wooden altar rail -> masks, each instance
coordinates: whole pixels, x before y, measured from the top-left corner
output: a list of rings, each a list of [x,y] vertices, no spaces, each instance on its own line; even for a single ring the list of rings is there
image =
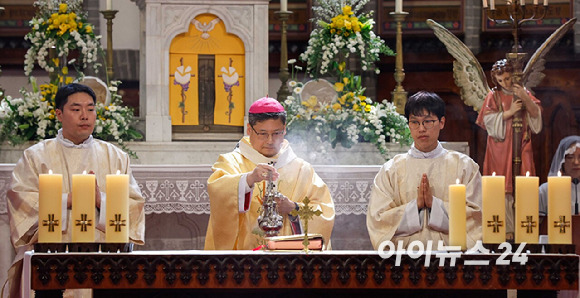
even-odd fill
[[[579,286],[579,256],[571,254],[529,254],[525,265],[512,262],[508,265],[495,265],[500,254],[462,254],[454,266],[450,266],[450,259],[446,260],[444,266],[439,266],[439,258],[432,254],[428,266],[424,266],[426,255],[414,259],[406,254],[402,255],[400,266],[396,266],[396,256],[384,259],[375,251],[337,251],[306,254],[301,253],[218,251],[182,251],[144,252],[128,253],[28,253],[24,263],[30,262],[32,288],[36,291],[71,288],[116,289],[278,289],[430,289],[467,290],[498,290],[507,289],[553,291],[558,290],[577,290]],[[490,265],[465,265],[474,260],[488,260]],[[511,260],[510,254],[505,260]]]

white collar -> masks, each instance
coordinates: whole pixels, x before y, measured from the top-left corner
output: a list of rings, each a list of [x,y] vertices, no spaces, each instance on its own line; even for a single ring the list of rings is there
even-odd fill
[[[297,157],[290,146],[287,140],[283,141],[280,152],[275,156],[270,158],[263,155],[256,150],[252,147],[249,141],[249,137],[245,137],[240,140],[237,147],[234,151],[238,152],[255,164],[264,163],[268,163],[274,160],[275,164],[274,167],[278,169],[286,165],[292,161]]]
[[[65,138],[64,137],[62,133],[62,128],[58,130],[58,135],[57,133],[56,139],[59,143],[65,147],[70,148],[82,149],[86,149],[90,147],[92,144],[93,140],[93,136],[91,134],[88,138],[78,145],[73,143],[73,142]]]
[[[423,152],[419,150],[416,148],[414,142],[413,144],[409,150],[408,153],[411,157],[419,159],[431,159],[436,158],[448,152],[447,150],[443,148],[440,142],[438,140],[437,144],[438,143],[437,147],[433,150],[429,152]]]

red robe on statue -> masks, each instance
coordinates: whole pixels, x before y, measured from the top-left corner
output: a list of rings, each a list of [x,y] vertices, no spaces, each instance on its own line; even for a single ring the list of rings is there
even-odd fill
[[[503,111],[509,110],[513,99],[513,95],[505,93],[494,88],[486,97],[483,105],[476,122],[481,127],[485,129],[488,133],[486,151],[483,168],[483,175],[490,175],[494,172],[498,175],[505,175],[506,193],[513,193],[512,178],[512,168],[513,160],[512,156],[513,132],[512,123],[513,117],[503,121]],[[537,134],[542,130],[541,114],[536,118],[531,118],[527,112],[522,122],[523,123],[521,147],[521,171],[520,175],[525,175],[528,170],[531,175],[535,175],[535,171],[531,139],[531,133]],[[540,106],[540,101],[527,91],[534,102]]]

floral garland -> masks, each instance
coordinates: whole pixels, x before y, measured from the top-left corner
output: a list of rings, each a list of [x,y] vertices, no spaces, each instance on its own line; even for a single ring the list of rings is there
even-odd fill
[[[314,30],[311,34],[307,51],[299,57],[307,63],[306,72],[311,77],[317,78],[323,75],[335,77],[334,89],[337,93],[336,99],[330,102],[320,102],[316,96],[302,97],[304,84],[296,81],[295,71],[301,70],[294,60],[288,61],[292,68],[292,78],[288,85],[292,88],[292,94],[283,102],[288,115],[288,138],[296,142],[301,141],[306,144],[311,152],[320,152],[324,157],[328,143],[333,149],[339,144],[346,149],[363,140],[375,144],[380,152],[385,155],[389,152],[388,142],[409,145],[412,141],[405,117],[396,112],[396,107],[389,101],[376,102],[365,96],[360,77],[349,70],[347,64],[349,55],[353,53],[359,56],[363,71],[372,70],[380,54],[395,55],[372,31],[372,21],[369,14],[364,14],[360,17],[356,17],[355,12],[363,7],[368,1],[355,1],[354,11],[350,5],[341,6],[344,1],[322,0],[313,8],[317,14],[330,20],[329,22],[319,20],[320,29]],[[377,68],[374,73],[380,73]]]

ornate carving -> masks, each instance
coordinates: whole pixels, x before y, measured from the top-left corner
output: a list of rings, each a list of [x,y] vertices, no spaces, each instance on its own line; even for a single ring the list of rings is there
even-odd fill
[[[428,288],[432,286],[454,288],[459,284],[469,287],[492,284],[495,288],[513,287],[512,279],[519,285],[525,285],[527,290],[532,285],[542,289],[568,289],[577,287],[579,276],[578,270],[579,258],[573,255],[555,255],[529,254],[526,265],[515,263],[500,266],[494,265],[497,255],[464,255],[458,259],[455,267],[448,264],[439,267],[439,259],[432,255],[425,268],[425,256],[412,258],[408,255],[401,255],[399,264],[396,257],[383,259],[375,252],[362,252],[358,254],[342,254],[335,252],[310,255],[287,253],[265,253],[241,255],[208,254],[180,255],[171,256],[154,253],[150,255],[137,254],[91,253],[86,254],[48,253],[37,254],[32,256],[33,288],[37,290],[79,286],[96,288],[122,284],[140,287],[144,284],[154,286],[158,277],[163,280],[164,288],[221,287],[228,281],[234,281],[237,285],[250,284],[259,288],[319,284],[331,287],[367,287],[372,284],[378,287],[403,288],[412,285],[417,288]],[[489,260],[491,265],[465,265],[466,260]],[[391,283],[383,282],[389,273]],[[373,279],[374,283],[369,283],[369,278]],[[301,276],[301,280],[297,281],[297,276]]]
[[[486,285],[491,281],[492,277],[493,266],[480,266],[479,269],[480,273],[479,274],[479,278],[483,285]]]

